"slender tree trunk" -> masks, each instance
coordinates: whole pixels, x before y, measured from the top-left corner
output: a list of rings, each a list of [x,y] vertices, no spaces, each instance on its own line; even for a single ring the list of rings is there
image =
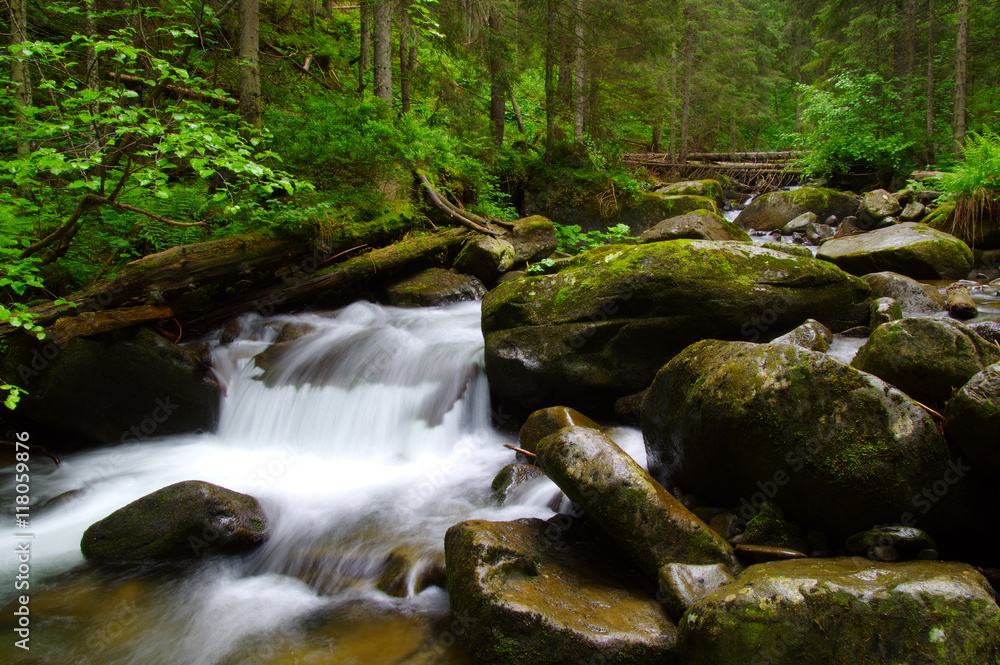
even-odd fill
[[[332,19],[333,15],[334,5],[334,0],[323,0],[323,4],[324,12],[325,17],[328,21]]]
[[[513,89],[510,89],[510,99],[513,113],[514,113],[518,128],[519,133],[523,136],[526,135],[526,130],[522,114]]]
[[[495,8],[490,11],[487,21],[487,26],[489,30],[489,37],[486,41],[488,50],[487,57],[490,76],[490,121],[492,129],[494,145],[499,148],[503,145],[505,129],[505,117],[506,109],[505,105],[506,91],[504,56],[502,52],[501,22],[498,10]]]
[[[907,0],[906,11],[907,24],[906,29],[906,53],[904,98],[907,104],[907,112],[909,112],[914,96],[916,58],[917,44],[917,22],[918,0]]]
[[[545,151],[545,162],[550,163],[553,157],[556,110],[555,62],[556,50],[555,42],[556,20],[556,0],[548,0],[547,6],[545,65],[545,98],[546,120]]]
[[[677,114],[677,72],[678,68],[677,47],[675,42],[671,50],[670,98],[669,138],[668,151],[671,163],[673,162],[676,154]]]
[[[15,87],[14,96],[18,108],[17,123],[23,125],[26,121],[25,110],[32,105],[31,79],[26,60],[22,55],[16,54],[12,61],[11,80]],[[27,42],[27,0],[9,0],[11,27],[11,46]],[[30,144],[26,141],[20,141],[17,147],[18,154],[25,155],[31,151]]]
[[[956,158],[961,158],[965,139],[966,127],[966,105],[968,66],[968,37],[969,29],[968,0],[957,0],[957,23],[958,31],[956,43],[956,67],[954,97],[953,134],[953,153]]]
[[[928,62],[927,75],[926,104],[926,127],[927,137],[926,158],[928,165],[935,161],[934,137],[934,105],[933,101],[934,91],[934,46],[935,10],[935,0],[929,0],[928,13],[928,41],[927,58]]]
[[[87,89],[96,93],[99,88],[99,66],[96,48],[89,44],[85,49],[86,81]],[[85,21],[84,30],[87,37],[92,38],[97,37],[96,14],[96,0],[84,0],[84,15]],[[94,122],[91,135],[86,149],[89,156],[99,151],[102,131],[102,126]],[[92,117],[96,118],[99,112],[98,104],[95,102],[88,104],[88,110]],[[104,173],[102,173],[102,186],[104,181]]]
[[[403,113],[408,113],[411,107],[410,100],[410,82],[408,61],[409,51],[408,42],[405,30],[401,30],[400,35],[399,55],[400,67],[400,81],[401,107]]]
[[[582,144],[584,139],[584,129],[586,94],[586,79],[584,55],[584,27],[583,14],[584,0],[576,0],[575,6],[574,29],[574,84],[573,105],[574,127],[574,139],[578,144]]]
[[[685,54],[685,66],[683,100],[682,111],[680,145],[679,147],[680,155],[679,161],[685,161],[689,150],[689,127],[691,112],[691,86],[693,75],[694,45],[694,36],[688,35]]]
[[[392,40],[392,29],[391,20],[393,9],[391,0],[375,0],[373,17],[374,27],[374,96],[391,103],[392,97],[392,67],[391,62]]]
[[[240,64],[239,93],[240,115],[249,127],[258,128],[262,127],[262,101],[259,66],[259,0],[240,0],[239,13],[239,54]]]
[[[371,38],[372,34],[371,25],[372,7],[371,0],[360,0],[360,49],[358,65],[358,92],[363,93],[366,88],[366,80],[368,71],[371,67],[372,53],[372,49]]]

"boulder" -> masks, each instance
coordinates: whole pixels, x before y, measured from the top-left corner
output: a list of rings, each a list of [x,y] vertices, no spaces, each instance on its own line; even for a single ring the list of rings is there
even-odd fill
[[[385,287],[385,303],[392,306],[409,307],[437,306],[446,304],[480,299],[486,292],[484,285],[477,277],[440,268],[430,268],[410,277],[394,282]]]
[[[491,487],[493,491],[492,497],[497,503],[502,505],[519,487],[539,477],[544,477],[544,472],[537,466],[521,463],[513,463],[507,465],[500,470],[492,482]]]
[[[990,342],[1000,345],[1000,321],[994,320],[985,320],[966,325],[983,338]]]
[[[971,270],[973,263],[972,252],[966,244],[953,236],[920,224],[904,223],[855,236],[834,239],[823,244],[816,257],[833,263],[854,275],[863,275],[874,272],[894,271],[916,279],[946,279],[963,277]]]
[[[457,636],[477,665],[508,665],[515,662],[575,665],[592,662],[655,665],[675,663],[676,628],[654,597],[655,589],[618,554],[614,547],[574,521],[567,523],[558,516],[547,522],[533,518],[497,523],[474,520],[452,526],[444,537],[450,605],[456,616],[462,617],[466,627]]]
[[[686,181],[674,183],[656,189],[654,193],[668,195],[686,195],[706,197],[714,201],[720,210],[724,204],[723,190],[721,183],[717,180],[710,180],[704,180]]]
[[[894,299],[885,297],[875,299],[872,303],[870,325],[873,329],[883,324],[903,318],[903,313],[901,307]]]
[[[482,236],[469,241],[463,248],[455,260],[454,266],[458,271],[475,276],[487,285],[491,285],[514,264],[514,247],[507,241],[500,238]]]
[[[949,402],[945,414],[945,432],[949,442],[956,446],[971,459],[973,465],[985,467],[986,472],[995,475],[1000,473],[1000,439],[997,435],[1000,430],[1000,364],[992,364],[971,378]]]
[[[873,295],[879,298],[886,297],[894,299],[900,306],[903,312],[909,314],[932,314],[944,310],[945,301],[934,287],[928,289],[914,279],[891,271],[865,274],[864,278],[872,289]]]
[[[736,218],[735,224],[741,227],[765,231],[780,230],[790,221],[807,212],[812,212],[821,220],[833,215],[841,219],[856,214],[860,201],[859,197],[853,193],[815,187],[805,187],[790,191],[776,191],[756,197]]]
[[[954,469],[938,425],[921,406],[877,377],[859,371],[827,355],[793,346],[705,340],[689,347],[659,371],[642,408],[642,427],[650,469],[662,472],[685,491],[701,494],[719,505],[736,506],[741,517],[748,520],[768,498],[782,506],[788,519],[841,539],[879,523],[921,522],[921,528],[961,533],[972,490],[964,485],[953,486],[932,504],[918,494],[948,474],[965,473]]]
[[[978,315],[978,308],[967,287],[960,284],[952,284],[947,287],[945,295],[946,301],[946,307],[951,317],[958,319],[965,320],[973,318]]]
[[[567,427],[574,426],[588,428],[598,431],[603,431],[602,427],[596,422],[572,408],[561,406],[554,406],[535,411],[526,419],[519,432],[519,447],[533,453],[537,452],[538,443],[547,436]]]
[[[767,340],[782,334],[812,317],[836,332],[868,322],[868,285],[823,261],[794,257],[747,243],[678,240],[635,246],[603,246],[562,262],[552,274],[529,277],[498,286],[484,298],[482,324],[486,342],[486,370],[494,394],[518,408],[533,410],[557,402],[585,411],[609,411],[615,399],[644,390],[663,364],[691,343],[703,338]]]
[[[217,423],[221,391],[211,372],[196,354],[174,344],[162,336],[146,328],[129,328],[94,338],[74,338],[61,345],[48,340],[40,341],[25,334],[9,334],[0,348],[0,376],[28,391],[18,405],[17,414],[84,443],[133,443],[150,438],[214,429]]]
[[[806,247],[797,244],[780,242],[766,242],[761,244],[765,248],[795,256],[810,259],[815,258],[813,251]]]
[[[858,217],[862,227],[877,228],[889,217],[897,216],[901,212],[901,207],[893,195],[883,189],[878,189],[864,194],[857,212]]]
[[[538,463],[552,481],[606,533],[650,579],[657,579],[660,569],[668,563],[705,564],[722,564],[733,573],[739,570],[731,547],[657,482],[609,438],[597,431],[580,427],[567,427],[543,439],[538,445]]]
[[[733,663],[769,663],[773,665],[796,665],[804,663],[991,663],[1000,648],[1000,612],[986,580],[967,564],[929,562],[877,563],[857,558],[782,561],[750,567],[736,581],[695,603],[680,623],[679,658],[686,665]]]
[[[913,222],[921,220],[926,214],[927,210],[926,206],[918,201],[914,201],[906,204],[899,216],[902,221],[907,222],[913,221]]]
[[[825,224],[811,223],[805,229],[806,238],[809,244],[817,246],[822,244],[826,241],[833,238],[835,234],[834,228]]]
[[[520,219],[513,222],[513,228],[507,230],[502,237],[511,244],[514,250],[514,260],[515,264],[538,261],[548,257],[557,250],[557,238],[554,224],[548,219],[540,215]]]
[[[834,338],[834,334],[825,326],[814,319],[810,319],[800,326],[782,336],[772,340],[772,344],[790,344],[820,352],[827,351]]]
[[[791,235],[798,231],[803,231],[811,224],[818,222],[818,218],[816,214],[811,212],[806,212],[790,221],[782,227],[781,232],[784,235]]]
[[[927,533],[918,528],[899,526],[881,526],[853,535],[847,539],[845,546],[848,552],[865,556],[874,561],[891,561],[936,558],[937,543]]]
[[[642,233],[638,242],[643,243],[656,242],[679,239],[697,239],[719,241],[735,240],[744,241],[751,241],[750,236],[744,231],[714,212],[702,209],[691,212],[681,216],[664,220]]]
[[[735,580],[731,572],[722,564],[700,565],[669,563],[661,568],[659,574],[659,596],[671,617],[678,621],[691,605],[720,587]]]
[[[266,516],[256,498],[202,481],[184,481],[163,488],[140,498],[92,525],[85,531],[81,541],[81,549],[85,558],[94,563],[111,564],[139,564],[194,559],[206,554],[236,554],[256,547],[268,539],[269,533]]]
[[[928,318],[906,318],[884,324],[875,329],[866,343],[859,350],[851,365],[860,370],[877,376],[913,398],[926,404],[943,406],[951,396],[975,375],[993,363],[1000,362],[1000,348],[989,343],[964,325],[948,319]]]

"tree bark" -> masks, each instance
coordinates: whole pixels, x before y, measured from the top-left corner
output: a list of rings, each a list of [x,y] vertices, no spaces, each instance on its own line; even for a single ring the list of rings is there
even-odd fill
[[[374,27],[374,93],[376,97],[391,103],[392,99],[392,66],[391,62],[392,42],[392,32],[391,19],[393,11],[391,0],[375,0],[373,17]]]
[[[586,97],[586,80],[584,54],[584,23],[583,16],[584,0],[576,0],[575,6],[574,29],[574,58],[573,73],[574,77],[573,100],[574,138],[578,145],[583,143],[584,137],[584,128]]]
[[[12,61],[11,80],[15,87],[14,96],[18,112],[16,120],[19,125],[27,122],[24,110],[32,105],[32,96],[30,75],[25,58],[21,54],[16,54]],[[13,47],[27,41],[27,0],[9,0],[11,28],[11,35],[10,42]],[[25,155],[31,151],[30,144],[26,141],[19,141],[17,147],[18,154]]]
[[[505,129],[505,118],[506,108],[505,104],[506,92],[505,69],[501,47],[502,41],[500,33],[502,25],[497,9],[493,8],[490,12],[487,22],[489,37],[487,41],[487,55],[490,78],[490,119],[494,145],[499,148],[503,145]]]
[[[677,72],[678,68],[677,47],[676,43],[672,45],[671,54],[670,97],[669,136],[668,153],[672,162],[676,154],[677,114]]]
[[[689,148],[689,127],[691,112],[691,86],[693,75],[694,45],[694,36],[688,35],[685,53],[685,66],[683,99],[681,125],[679,153],[679,161],[685,161]]]
[[[510,100],[517,124],[519,133],[523,136],[526,135],[526,130],[522,114],[513,89],[510,89]]]
[[[926,162],[931,165],[935,160],[934,135],[934,105],[933,101],[934,91],[934,42],[935,16],[935,0],[929,0],[928,7],[928,38],[926,106],[926,130],[927,134],[926,153]]]
[[[372,53],[372,45],[371,41],[372,33],[371,27],[372,7],[372,0],[360,0],[360,51],[358,65],[358,89],[359,93],[363,93],[366,88],[366,80],[368,71],[371,67]]]
[[[556,114],[556,101],[555,66],[556,46],[555,42],[556,20],[556,0],[548,0],[547,5],[545,67],[545,101],[546,123],[545,146],[545,163],[551,163],[553,157]]]
[[[966,128],[966,107],[968,64],[968,41],[969,27],[968,0],[957,0],[957,24],[958,30],[956,42],[956,67],[954,97],[953,132],[953,153],[956,158],[961,158],[965,140]]]
[[[402,112],[407,113],[411,110],[410,93],[410,74],[408,61],[409,53],[408,41],[405,30],[401,30],[399,40],[400,82],[401,104]]]
[[[262,101],[259,66],[259,0],[240,0],[239,15],[239,69],[240,73],[239,84],[240,114],[246,124],[251,128],[258,129],[262,126]]]

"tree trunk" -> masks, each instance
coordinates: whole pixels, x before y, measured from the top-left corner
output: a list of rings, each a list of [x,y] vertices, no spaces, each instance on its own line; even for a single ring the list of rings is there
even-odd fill
[[[510,89],[510,100],[517,124],[519,133],[523,136],[526,135],[526,130],[522,114],[513,89]]]
[[[918,0],[906,0],[906,40],[905,86],[904,95],[908,113],[914,97],[914,93],[917,41],[917,22]]]
[[[575,6],[574,29],[574,87],[573,100],[574,138],[577,144],[582,144],[584,139],[584,129],[586,94],[586,82],[584,54],[584,25],[583,14],[584,0],[576,0]]]
[[[262,125],[262,101],[259,64],[259,0],[240,0],[239,13],[239,69],[240,73],[239,84],[240,114],[246,124],[252,128],[259,129]]]
[[[670,97],[669,137],[668,152],[671,162],[674,161],[676,153],[677,113],[677,71],[678,67],[677,50],[676,43],[672,45],[671,54]]]
[[[23,110],[31,106],[32,102],[31,80],[26,58],[18,53],[12,60],[11,80],[15,87],[14,98],[18,109],[17,124],[24,124],[26,120]],[[11,27],[11,46],[27,42],[27,0],[9,0]],[[26,141],[19,141],[17,147],[18,154],[25,155],[31,151],[30,144]]]
[[[694,45],[694,38],[690,34],[687,38],[687,43],[685,53],[685,66],[683,100],[682,110],[680,143],[679,150],[679,162],[685,162],[689,148],[689,127],[691,112],[691,86],[693,75]]]
[[[405,30],[401,30],[400,35],[399,55],[400,67],[400,81],[401,103],[402,112],[407,113],[411,110],[410,95],[410,82],[408,61],[409,53],[408,41]]]
[[[555,58],[556,54],[555,34],[556,28],[556,0],[548,0],[547,5],[545,64],[545,102],[546,124],[545,147],[545,163],[551,163],[553,155],[556,112]]]
[[[372,7],[371,0],[360,0],[360,51],[358,65],[358,89],[359,93],[363,93],[366,88],[366,79],[368,71],[371,67],[372,51],[371,37],[372,33],[371,26]]]
[[[391,0],[375,0],[373,19],[374,19],[374,93],[376,97],[391,103],[392,99],[392,66],[391,62],[392,42],[392,29],[391,20],[393,9]]]
[[[966,128],[966,107],[968,64],[968,41],[969,27],[968,0],[957,0],[957,24],[958,30],[956,42],[956,66],[954,96],[953,134],[953,153],[956,158],[961,158],[965,140]]]
[[[928,13],[928,41],[927,58],[928,62],[927,73],[926,106],[926,130],[927,134],[926,153],[926,160],[928,165],[932,164],[935,160],[934,137],[934,105],[933,101],[934,91],[934,39],[935,17],[935,0],[929,0]]]
[[[490,116],[494,145],[499,148],[503,145],[505,126],[505,120],[506,76],[501,34],[502,24],[498,9],[494,8],[490,11],[487,21],[489,37],[486,41],[488,51],[487,56],[490,79]]]

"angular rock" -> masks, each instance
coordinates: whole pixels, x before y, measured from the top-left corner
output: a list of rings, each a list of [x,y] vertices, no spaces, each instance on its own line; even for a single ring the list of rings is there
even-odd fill
[[[721,587],[735,580],[731,572],[722,564],[700,565],[670,563],[663,566],[659,572],[659,590],[660,600],[674,620],[679,620],[687,609],[697,601]]]
[[[905,222],[910,221],[920,221],[925,215],[927,210],[926,206],[918,201],[914,201],[907,204],[900,214],[900,219]]]
[[[845,238],[836,238],[823,244],[818,253],[817,258],[830,261],[852,274],[863,275],[874,272],[894,271],[916,279],[943,279],[964,277],[971,269],[973,264],[972,252],[966,244],[953,236],[920,224],[902,223],[891,227]]]
[[[964,320],[976,317],[978,314],[978,308],[969,291],[965,286],[958,284],[952,284],[947,287],[945,296],[946,300],[946,307],[950,315],[954,318]]]
[[[480,299],[486,293],[486,289],[481,281],[474,276],[440,268],[430,268],[410,277],[394,282],[385,288],[385,303],[392,306],[407,307],[417,307],[434,306]]]
[[[585,529],[564,526],[556,517],[548,522],[533,519],[496,523],[474,520],[450,527],[444,540],[451,611],[463,618],[465,627],[457,636],[478,665],[508,665],[514,662],[571,665],[593,662],[651,665],[675,663],[676,628],[655,598],[648,581],[639,576],[613,549]]]
[[[824,219],[833,214],[842,219],[855,214],[861,200],[853,193],[813,187],[805,187],[796,190],[773,192],[756,197],[737,217],[734,223],[740,227],[765,231],[778,230],[790,221],[807,212],[815,213],[818,219]]]
[[[567,427],[573,426],[589,428],[600,432],[604,429],[596,422],[572,408],[561,406],[554,406],[535,411],[526,420],[519,432],[519,447],[533,453],[537,452],[537,445],[545,437]]]
[[[902,310],[900,306],[894,299],[885,297],[875,299],[872,303],[870,326],[873,328],[888,322],[898,320],[903,318]]]
[[[455,268],[461,272],[472,275],[478,278],[485,284],[491,285],[514,264],[514,247],[507,241],[500,238],[483,236],[469,241],[455,259]]]
[[[691,343],[702,338],[767,340],[786,332],[812,317],[836,332],[868,322],[868,286],[826,262],[793,257],[751,244],[679,240],[630,247],[618,245],[601,247],[560,263],[556,273],[526,278],[497,287],[486,296],[483,307],[483,329],[486,341],[486,369],[493,393],[523,409],[536,409],[556,402],[582,410],[610,411],[615,399],[646,389],[662,364]]]
[[[694,604],[680,623],[679,661],[691,665],[730,663],[770,663],[774,665],[795,665],[805,663],[988,663],[1000,647],[1000,612],[986,580],[970,566],[957,563],[913,562],[883,565],[858,558],[812,559],[770,563],[748,568],[736,581]]]
[[[513,222],[513,228],[506,231],[502,237],[511,244],[514,250],[514,263],[533,262],[549,257],[557,249],[557,238],[554,224],[548,219],[540,215],[520,219]]]
[[[930,405],[943,405],[959,389],[975,375],[993,363],[1000,362],[1000,348],[987,342],[967,327],[955,321],[935,318],[907,318],[881,325],[873,331],[867,343],[860,348],[851,365],[862,371],[875,375],[917,400]]]
[[[817,222],[818,218],[816,214],[811,212],[807,212],[786,223],[781,229],[782,235],[791,235],[797,231],[804,231],[809,225]]]
[[[952,468],[940,429],[929,414],[904,394],[875,376],[858,371],[827,355],[792,346],[706,340],[688,347],[657,374],[642,409],[642,427],[650,469],[661,470],[686,491],[699,493],[721,505],[738,506],[740,516],[748,520],[766,499],[780,503],[789,519],[838,539],[880,523],[906,523],[919,515],[922,529],[961,534],[972,500],[966,485],[957,485],[935,504],[914,502],[913,496],[942,478]]]
[[[196,558],[206,554],[235,554],[254,548],[269,538],[267,518],[256,498],[202,481],[184,481],[161,489],[138,499],[92,525],[84,532],[81,547],[84,557],[94,563],[119,564],[143,564]]]
[[[834,237],[835,231],[833,228],[825,224],[818,224],[814,223],[808,225],[805,229],[806,237],[808,244],[817,246]]]
[[[916,280],[901,274],[889,271],[865,274],[864,278],[872,288],[874,296],[892,298],[898,302],[903,312],[913,314],[931,314],[943,311],[945,303],[935,289],[934,297]]]
[[[805,323],[786,334],[772,340],[771,344],[789,344],[820,352],[827,351],[834,338],[834,334],[823,324],[813,319],[810,319]]]
[[[501,469],[492,481],[493,499],[498,503],[502,505],[517,488],[530,481],[545,475],[539,467],[533,465],[520,463],[511,463]]]
[[[736,240],[741,241],[751,241],[750,236],[744,231],[714,212],[702,209],[691,212],[684,215],[664,220],[642,233],[638,242],[642,243],[657,242],[680,239],[696,239],[718,241]]]
[[[738,568],[731,547],[650,476],[610,439],[599,432],[581,427],[567,427],[543,439],[538,445],[538,463],[550,478],[613,540],[617,543],[640,569],[652,579],[656,579],[661,567],[669,563],[704,564],[721,564],[734,573]]]
[[[945,414],[945,432],[948,440],[970,458],[973,465],[981,465],[994,475],[1000,473],[1000,395],[1000,364],[992,364],[971,378],[949,402]]]
[[[858,217],[863,226],[867,224],[868,228],[874,228],[881,224],[886,218],[898,215],[901,211],[901,207],[895,197],[886,190],[880,189],[865,193],[857,212]]]

